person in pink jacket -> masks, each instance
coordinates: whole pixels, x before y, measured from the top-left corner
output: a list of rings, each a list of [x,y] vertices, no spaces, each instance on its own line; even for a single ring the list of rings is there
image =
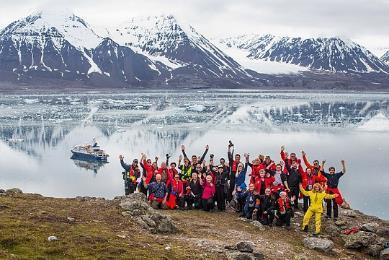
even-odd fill
[[[206,178],[205,182],[201,181],[203,187],[203,191],[201,199],[202,199],[202,204],[203,210],[208,211],[209,211],[214,208],[214,203],[213,198],[215,194],[216,190],[215,186],[212,181],[212,177],[211,175],[207,175]]]

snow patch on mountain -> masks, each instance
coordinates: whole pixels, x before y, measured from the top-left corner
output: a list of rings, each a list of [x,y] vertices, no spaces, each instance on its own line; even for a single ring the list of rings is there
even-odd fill
[[[381,58],[381,60],[387,64],[389,67],[389,49]]]
[[[83,19],[66,10],[61,11],[57,10],[44,10],[42,11],[38,11],[31,15],[23,19],[16,21],[4,29],[0,34],[2,36],[11,34],[15,39],[20,38],[35,40],[36,38],[51,35],[50,33],[55,29],[62,37],[79,50],[95,48],[102,40],[93,30],[90,25],[86,23]]]
[[[350,40],[338,37],[326,38],[312,38],[290,37],[284,37],[267,34],[268,35],[243,35],[236,37],[232,37],[220,40],[221,43],[230,48],[234,47],[249,51],[248,57],[268,61],[274,61],[298,65],[316,70],[322,70],[334,72],[357,72],[361,73],[378,72],[388,73],[389,68],[373,54],[365,48]]]
[[[225,54],[202,35],[197,32],[193,27],[182,21],[177,20],[173,15],[161,15],[159,16],[139,17],[133,18],[119,26],[110,33],[111,37],[117,42],[125,46],[140,50],[141,52],[146,53],[155,57],[168,66],[173,68],[177,68],[181,66],[197,66],[197,69],[202,69],[215,77],[234,77],[238,74],[247,75],[243,68],[230,57]],[[168,59],[163,60],[159,57],[164,57]]]
[[[292,64],[280,62],[265,60],[251,58],[249,57],[250,53],[246,50],[235,47],[227,48],[229,47],[224,47],[220,46],[220,49],[235,60],[244,67],[251,70],[255,71],[259,73],[268,74],[296,74],[308,70],[307,68],[300,66]]]
[[[95,72],[102,73],[100,69],[94,62],[90,54],[92,49],[95,48],[102,42],[103,38],[97,35],[88,23],[68,10],[63,10],[45,9],[34,13],[31,15],[12,23],[0,32],[0,39],[3,43],[11,41],[11,45],[17,50],[19,58],[19,66],[26,61],[22,61],[22,53],[27,48],[33,53],[41,55],[39,64],[32,58],[33,61],[27,69],[37,70],[39,67],[52,72],[52,68],[44,63],[45,55],[52,53],[52,51],[46,51],[49,45],[53,44],[54,49],[61,58],[65,68],[66,53],[63,49],[68,49],[70,45],[80,52],[81,60],[86,60],[90,66],[88,74]],[[40,54],[36,52],[39,48]],[[68,69],[64,72],[70,72]]]

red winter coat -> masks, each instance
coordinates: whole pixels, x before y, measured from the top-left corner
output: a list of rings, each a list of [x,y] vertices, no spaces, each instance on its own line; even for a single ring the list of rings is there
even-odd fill
[[[252,165],[251,168],[252,172],[251,173],[250,183],[254,183],[256,178],[260,176],[259,175],[260,170],[265,169],[264,165],[262,164],[258,164],[260,165]]]
[[[267,188],[271,188],[274,181],[274,177],[272,176],[268,177],[265,177],[264,180],[265,185],[265,189]],[[255,190],[256,192],[260,193],[262,186],[261,188],[262,184],[260,176],[259,178],[258,176],[255,180],[254,184]]]
[[[216,190],[215,186],[212,182],[211,184],[207,182],[204,182],[203,187],[202,199],[203,199],[207,200],[214,197]]]
[[[152,165],[147,164],[147,161],[145,160],[143,160],[144,169],[146,170],[146,184],[149,184],[153,177],[154,173],[154,169]]]
[[[290,158],[287,158],[284,152],[285,151],[282,151],[280,152],[281,158],[283,161],[287,161],[288,165],[291,166],[293,162]],[[297,158],[296,159],[298,159],[295,161],[299,162],[297,163],[301,165],[301,160]]]
[[[287,211],[286,210],[291,208],[290,204],[290,200],[287,196],[285,200],[285,202],[281,197],[277,200],[278,208],[280,213],[283,214]]]

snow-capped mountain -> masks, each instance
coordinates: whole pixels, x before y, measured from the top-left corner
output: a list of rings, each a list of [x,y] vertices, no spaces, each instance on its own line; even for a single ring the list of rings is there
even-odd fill
[[[163,82],[172,76],[168,73],[165,65],[156,63],[145,56],[134,52],[131,48],[119,45],[111,40],[97,35],[91,27],[81,18],[70,12],[46,11],[39,11],[27,17],[12,23],[0,32],[0,71],[12,72],[17,75],[18,80],[34,79],[38,77],[51,78],[69,80],[78,80],[100,84],[118,85],[122,84],[126,85],[143,84],[143,81],[152,81],[159,80]]]
[[[50,72],[50,74],[66,78],[81,78],[88,74],[95,72],[102,73],[90,57],[90,50],[98,45],[102,40],[90,27],[83,19],[67,11],[62,12],[40,11],[25,18],[12,23],[0,32],[0,44],[2,47],[0,51],[0,69],[9,69],[19,74],[23,74],[27,72],[33,72],[43,74]]]
[[[224,53],[191,26],[179,21],[172,15],[156,16],[133,18],[111,31],[111,37],[117,42],[123,45],[136,49],[142,53],[149,55],[150,59],[158,60],[175,69],[175,74],[194,74],[212,78],[222,78],[237,79],[248,78],[247,72],[235,61],[230,57]]]
[[[381,57],[381,61],[382,61],[388,65],[389,67],[389,50]]]
[[[235,48],[247,51],[247,56],[252,59],[256,59],[268,61],[273,61],[292,64],[316,70],[322,70],[334,72],[356,72],[360,73],[377,72],[383,72],[388,73],[389,69],[387,65],[365,48],[350,40],[335,37],[329,38],[305,38],[281,37],[268,34],[266,35],[244,35],[220,40],[220,43],[230,48]]]

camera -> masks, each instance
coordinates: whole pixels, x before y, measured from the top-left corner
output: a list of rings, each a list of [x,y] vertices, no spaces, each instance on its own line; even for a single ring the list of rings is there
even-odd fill
[[[230,139],[229,142],[229,147],[235,146],[234,145],[231,141]]]
[[[168,158],[172,157],[168,154],[166,154],[166,158],[170,159]]]
[[[210,158],[214,158],[214,154],[210,154]]]

